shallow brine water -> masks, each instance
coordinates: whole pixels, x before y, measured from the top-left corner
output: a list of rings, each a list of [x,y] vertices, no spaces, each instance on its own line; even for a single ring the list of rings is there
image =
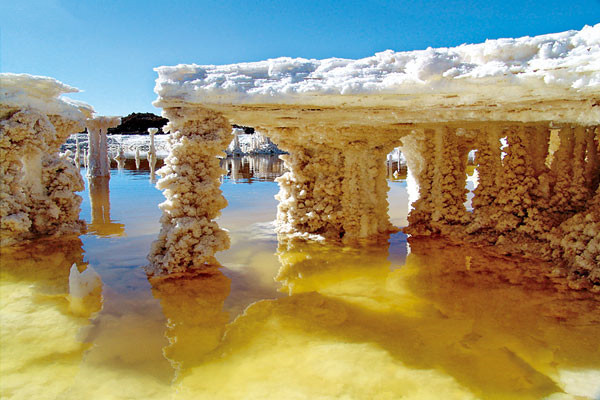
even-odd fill
[[[194,274],[149,280],[142,269],[151,244],[160,230],[158,204],[164,199],[145,170],[113,170],[111,179],[83,193],[82,216],[88,224],[87,235],[56,240],[40,240],[2,254],[0,285],[1,314],[0,337],[0,396],[5,399],[470,399],[600,398],[600,299],[591,294],[566,290],[563,282],[546,278],[541,272],[546,266],[513,258],[498,258],[480,249],[453,245],[440,240],[408,238],[401,233],[361,248],[279,241],[273,231],[278,185],[272,181],[284,168],[274,157],[248,160],[225,160],[223,166],[229,171],[221,186],[229,203],[218,222],[231,233],[231,248],[217,255],[220,267]],[[409,195],[405,178],[390,174],[390,217],[397,226],[405,226]]]

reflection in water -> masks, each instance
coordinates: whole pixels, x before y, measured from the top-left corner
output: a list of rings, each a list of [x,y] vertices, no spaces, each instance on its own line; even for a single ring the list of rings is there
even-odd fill
[[[341,247],[318,243],[282,242],[278,250],[282,265],[278,277],[290,297],[256,302],[228,326],[222,343],[200,364],[183,370],[178,398],[378,398],[439,398],[441,392],[445,398],[538,399],[561,393],[593,399],[600,395],[600,301],[589,293],[566,290],[562,280],[543,276],[544,266],[526,261],[495,257],[475,248],[451,245],[438,239],[410,239],[411,252],[404,267],[391,271],[386,242],[362,248]]]
[[[131,237],[83,237],[88,259],[96,252],[102,263],[93,264],[102,281],[84,261],[80,238],[39,241],[1,253],[0,306],[0,397],[20,399],[79,399],[84,398],[137,399],[286,399],[290,398],[411,399],[595,399],[600,397],[600,298],[589,293],[567,290],[561,279],[545,276],[548,266],[516,258],[498,257],[468,245],[457,246],[437,238],[409,238],[410,254],[402,234],[360,247],[293,241],[280,236],[277,250],[269,219],[273,219],[275,183],[263,182],[245,186],[226,180],[222,187],[230,202],[220,222],[231,229],[233,248],[219,257],[223,267],[147,280],[140,267],[152,237],[144,222],[160,214],[122,213],[129,232],[142,232],[134,242]],[[113,176],[113,214],[120,204],[128,205],[149,187],[146,176],[128,172]],[[258,179],[248,164],[240,159],[238,181]],[[394,182],[392,194],[407,197],[405,185]],[[111,221],[104,206],[96,221]],[[396,201],[398,208],[406,209],[406,200]]]
[[[164,348],[164,354],[176,370],[187,369],[199,364],[207,354],[218,346],[222,338],[228,318],[228,313],[223,311],[223,304],[230,291],[230,279],[223,275],[216,265],[199,271],[193,271],[165,276],[150,277],[153,296],[159,300],[164,314],[168,321],[166,335],[170,344]]]
[[[88,180],[88,189],[90,198],[91,210],[91,222],[88,226],[88,232],[100,236],[122,236],[124,233],[124,224],[111,221],[110,214],[110,194],[109,187],[110,177],[90,177]]]
[[[244,180],[251,184],[253,180],[264,181],[272,181],[276,178],[282,175],[285,171],[284,162],[280,160],[278,155],[251,155],[240,157],[229,157],[221,159],[220,165],[226,172],[226,176],[235,181]]]
[[[2,325],[0,332],[0,397],[4,399],[54,399],[70,387],[78,371],[85,352],[90,346],[81,339],[85,334],[85,329],[90,323],[89,318],[102,309],[101,282],[95,280],[94,289],[84,294],[79,284],[69,276],[76,274],[71,267],[83,269],[82,275],[87,270],[83,261],[82,241],[77,237],[62,237],[58,239],[41,240],[0,250],[0,314]]]

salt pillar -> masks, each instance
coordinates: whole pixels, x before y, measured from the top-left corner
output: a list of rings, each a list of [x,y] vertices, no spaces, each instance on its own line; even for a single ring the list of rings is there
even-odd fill
[[[135,159],[136,169],[139,169],[140,167],[140,160],[141,162],[140,156],[140,152],[139,147],[136,147],[135,154]]]
[[[84,224],[79,218],[81,197],[73,192],[83,190],[83,183],[79,171],[65,153],[61,156],[58,152],[60,146],[68,136],[82,127],[81,122],[65,117],[54,115],[49,116],[29,108],[12,112],[9,117],[0,119],[0,246],[11,245],[20,241],[42,235],[54,235],[64,233],[79,233]]]
[[[200,107],[193,108],[167,108],[162,112],[170,121],[170,154],[165,160],[165,165],[157,172],[161,177],[156,187],[162,190],[167,200],[159,205],[163,213],[161,219],[162,228],[157,240],[153,243],[149,257],[150,265],[147,270],[151,274],[162,274],[188,271],[190,269],[202,269],[215,264],[214,253],[229,247],[229,237],[214,220],[227,203],[221,192],[219,178],[222,173],[217,156],[221,155],[231,141],[231,126],[222,115]]]
[[[117,156],[113,159],[117,162],[118,166],[118,169],[121,170],[123,169],[125,164],[126,158],[124,154],[124,151],[122,146],[120,146],[118,150]]]
[[[76,136],[76,149],[74,158],[75,164],[78,168],[81,166],[81,158],[80,149],[79,138],[77,134]]]
[[[147,159],[149,164],[151,177],[155,174],[155,170],[157,159],[155,146],[154,141],[154,135],[158,132],[158,128],[148,128],[148,130],[150,137],[150,145],[149,150],[147,154]]]
[[[100,176],[110,176],[110,160],[108,156],[107,145],[107,136],[106,138],[107,129],[119,125],[121,121],[120,117],[94,117],[86,121],[86,126],[88,130],[88,170],[87,175],[91,177]]]

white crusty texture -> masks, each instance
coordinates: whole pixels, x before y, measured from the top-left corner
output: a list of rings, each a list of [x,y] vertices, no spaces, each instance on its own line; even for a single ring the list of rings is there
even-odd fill
[[[152,274],[162,274],[179,272],[206,267],[215,264],[214,253],[229,247],[229,237],[214,220],[227,203],[221,192],[219,178],[222,173],[217,156],[221,155],[231,140],[231,126],[223,117],[201,108],[192,109],[166,109],[163,113],[170,121],[170,141],[171,153],[165,160],[165,165],[157,172],[161,177],[156,186],[162,190],[167,200],[159,205],[163,213],[161,219],[162,228],[158,238],[153,244],[149,257],[150,265],[147,271]]]
[[[110,159],[108,155],[107,144],[107,132],[108,128],[114,127],[120,124],[120,117],[99,116],[87,120],[86,125],[88,132],[88,154],[87,158],[88,170],[87,175],[90,177],[110,177]]]
[[[81,198],[73,192],[84,190],[79,170],[67,156],[58,154],[59,147],[69,135],[83,129],[83,122],[91,108],[71,105],[58,97],[62,93],[77,90],[50,78],[10,74],[1,74],[2,86],[0,112],[0,243],[4,246],[41,235],[53,235],[80,231],[84,224],[79,218]]]
[[[442,126],[415,132],[403,138],[403,152],[419,186],[420,199],[415,202],[408,218],[409,226],[404,230],[414,235],[440,234],[479,243],[492,244],[498,249],[510,254],[521,253],[554,261],[555,265],[564,266],[572,281],[573,287],[600,291],[600,216],[599,212],[600,144],[598,128],[591,128],[566,126],[552,131],[545,125],[508,126],[480,124],[468,130],[452,129]],[[465,169],[468,152],[471,148],[477,150],[475,159],[480,179],[472,200],[473,212],[468,214],[463,204],[465,200]],[[506,147],[502,148],[501,138],[505,138]]]
[[[41,76],[35,76],[26,74],[0,73],[0,98],[3,107],[18,109],[30,108],[47,115],[61,115],[66,118],[81,121],[90,116],[93,112],[92,107],[84,103],[60,96],[64,93],[74,93],[79,92],[79,89],[65,84],[53,78]]]
[[[384,161],[386,156],[398,143],[387,131],[365,127],[359,127],[352,129],[325,128],[315,131],[311,129],[290,129],[272,130],[267,133],[276,140],[281,148],[291,153],[281,157],[289,171],[277,179],[281,189],[276,197],[280,202],[278,206],[278,232],[288,234],[318,235],[327,238],[350,240],[372,236],[394,230],[388,219],[386,167]]]
[[[600,93],[600,24],[585,27],[581,30],[513,39],[488,40],[479,44],[466,44],[456,47],[403,52],[385,51],[366,58],[356,60],[332,58],[322,60],[284,57],[257,62],[215,66],[195,64],[157,67],[158,77],[155,90],[159,97],[156,104],[175,102],[214,104],[250,104],[273,103],[326,105],[338,105],[349,100],[346,96],[359,95],[365,98],[384,94],[400,95],[429,96],[433,94],[462,95],[461,103],[473,103],[490,100],[494,103],[521,101],[523,97],[551,99],[579,99]]]

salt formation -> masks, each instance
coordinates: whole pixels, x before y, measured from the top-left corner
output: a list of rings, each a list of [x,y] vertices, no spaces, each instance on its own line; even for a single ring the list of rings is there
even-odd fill
[[[80,149],[79,138],[77,134],[76,136],[76,149],[74,158],[75,164],[78,167],[80,167],[82,163],[81,162],[81,154]]]
[[[140,160],[141,162],[139,147],[136,147],[135,154],[135,159],[136,169],[139,169],[140,167]]]
[[[89,106],[59,97],[63,93],[77,92],[78,90],[51,78],[21,74],[1,73],[0,78],[1,84],[0,99],[0,245],[4,246],[41,235],[55,235],[80,231],[85,224],[79,218],[81,198],[73,192],[83,190],[83,182],[78,169],[67,156],[58,154],[60,146],[70,134],[83,129],[85,119],[91,115],[92,110]]]
[[[88,159],[87,157],[88,170],[87,175],[93,177],[110,176],[110,161],[107,149],[107,129],[118,126],[121,120],[120,117],[112,117],[102,116],[92,118],[86,121],[86,125],[88,132]]]
[[[392,230],[387,214],[386,154],[400,145],[420,195],[410,215],[408,231],[414,235],[450,235],[458,239],[494,245],[503,252],[527,254],[555,261],[568,269],[576,287],[585,286],[600,290],[600,259],[598,215],[598,132],[600,120],[600,24],[577,31],[514,39],[489,40],[485,43],[409,52],[386,51],[360,60],[333,59],[315,60],[285,58],[221,66],[182,65],[157,68],[156,105],[164,108],[183,107],[222,115],[239,124],[257,127],[290,154],[284,157],[289,172],[280,178],[279,233],[351,240],[368,237]],[[479,181],[472,200],[473,212],[466,211],[466,167],[469,153],[475,150]]]
[[[90,264],[84,271],[80,272],[75,263],[71,266],[69,277],[69,294],[68,298],[70,311],[75,315],[89,317],[94,313],[98,311],[102,308],[102,281],[99,275]]]
[[[119,147],[117,154],[114,159],[117,163],[119,171],[120,169],[121,171],[124,167],[126,159],[124,152],[123,147]]]
[[[193,268],[203,268],[210,264],[215,264],[214,253],[229,247],[229,239],[227,233],[220,228],[214,220],[227,203],[221,193],[219,178],[222,172],[217,156],[221,155],[231,140],[231,125],[222,117],[202,108],[184,108],[174,107],[164,109],[163,115],[169,119],[171,153],[165,160],[165,165],[157,172],[161,177],[156,186],[162,190],[167,200],[159,205],[163,213],[161,220],[162,228],[157,241],[153,243],[149,257],[150,265],[147,272],[155,274],[181,272]]]
[[[157,159],[156,150],[154,142],[154,135],[158,132],[158,128],[148,128],[148,130],[150,138],[150,144],[149,149],[147,153],[147,158],[149,165],[151,173],[151,175],[154,175],[154,171],[155,171]]]

